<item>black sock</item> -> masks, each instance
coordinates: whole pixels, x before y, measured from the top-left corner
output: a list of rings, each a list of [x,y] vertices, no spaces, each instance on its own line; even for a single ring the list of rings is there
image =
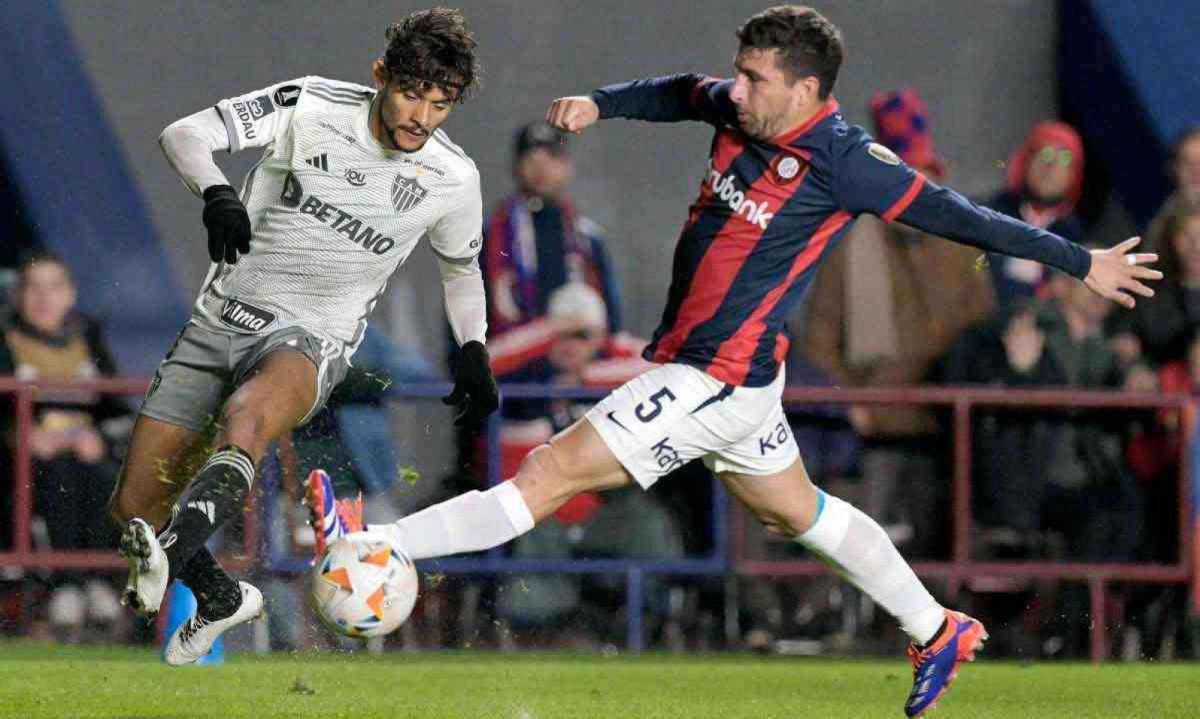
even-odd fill
[[[232,444],[218,449],[208,460],[172,510],[173,518],[158,538],[169,560],[170,578],[176,578],[194,555],[227,520],[241,510],[255,473],[254,465],[248,453]]]
[[[178,577],[194,593],[197,603],[197,614],[210,622],[225,618],[233,614],[241,604],[241,590],[236,580],[224,571],[208,549],[202,546],[183,567]]]

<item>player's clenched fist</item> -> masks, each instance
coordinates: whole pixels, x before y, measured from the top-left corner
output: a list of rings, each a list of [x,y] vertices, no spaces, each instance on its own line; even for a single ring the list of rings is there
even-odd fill
[[[202,195],[205,202],[202,218],[208,232],[208,247],[211,260],[216,264],[224,260],[227,264],[235,264],[239,253],[244,254],[249,253],[251,230],[250,221],[245,207],[234,189],[228,185],[214,185],[206,189]]]
[[[595,122],[599,119],[599,109],[594,100],[587,96],[570,96],[555,100],[551,105],[546,116],[546,121],[553,126],[563,131],[577,134]]]

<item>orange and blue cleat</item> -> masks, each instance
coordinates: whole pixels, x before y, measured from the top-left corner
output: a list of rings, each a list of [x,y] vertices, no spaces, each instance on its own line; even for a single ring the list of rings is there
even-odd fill
[[[914,685],[905,706],[905,714],[909,717],[920,717],[934,707],[956,677],[961,663],[973,661],[988,635],[983,625],[978,621],[960,612],[945,610],[945,624],[937,635],[923,649],[911,641],[907,651],[914,667]]]
[[[363,501],[360,493],[356,500],[336,500],[331,478],[323,469],[313,469],[305,482],[305,504],[308,508],[310,525],[314,533],[314,546],[315,558],[319,560],[329,544],[347,534],[363,530],[362,511]]]

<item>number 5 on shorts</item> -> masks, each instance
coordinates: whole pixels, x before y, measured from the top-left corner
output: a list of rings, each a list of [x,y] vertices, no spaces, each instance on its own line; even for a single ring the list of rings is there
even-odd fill
[[[646,423],[653,421],[662,411],[664,398],[670,401],[675,401],[676,397],[667,387],[663,387],[648,398],[648,402],[639,403],[635,408],[635,415],[641,422]],[[648,403],[653,405],[653,409],[648,411],[646,407]]]

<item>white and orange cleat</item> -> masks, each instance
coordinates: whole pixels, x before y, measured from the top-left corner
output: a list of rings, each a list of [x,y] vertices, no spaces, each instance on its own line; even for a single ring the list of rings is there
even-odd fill
[[[355,500],[336,500],[331,478],[323,469],[313,469],[305,482],[305,504],[308,508],[310,525],[314,533],[314,546],[315,558],[319,559],[324,553],[328,545],[347,534],[363,530],[362,511],[363,503],[361,492]]]

